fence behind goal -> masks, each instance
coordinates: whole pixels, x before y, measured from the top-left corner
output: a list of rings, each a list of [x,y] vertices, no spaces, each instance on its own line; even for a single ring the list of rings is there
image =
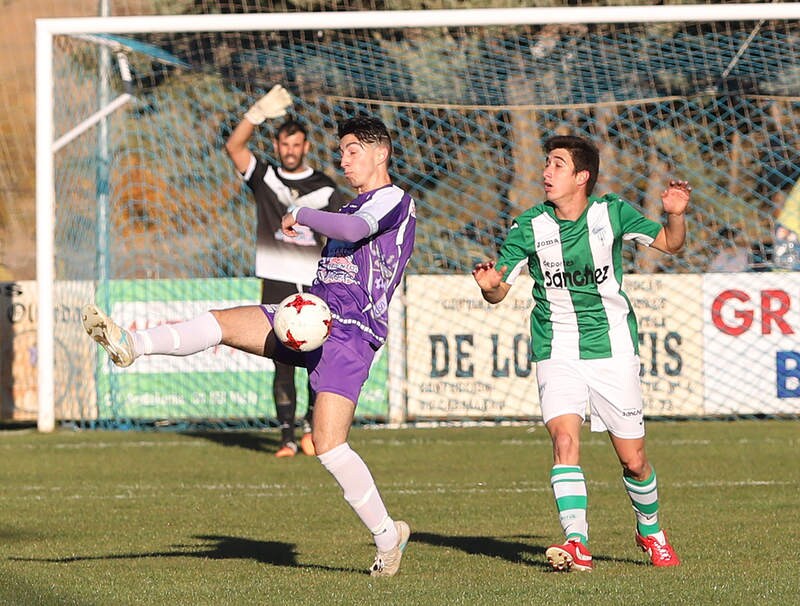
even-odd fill
[[[670,178],[687,179],[694,187],[686,250],[673,258],[628,247],[626,289],[638,312],[646,415],[676,417],[795,415],[800,411],[800,352],[794,335],[800,327],[800,266],[795,249],[800,223],[798,136],[800,73],[797,7],[763,5],[731,21],[682,7],[693,19],[659,19],[669,7],[650,7],[652,22],[615,22],[610,16],[580,23],[579,10],[561,10],[558,21],[533,8],[488,26],[386,27],[377,14],[372,27],[192,32],[178,18],[174,32],[135,29],[124,18],[125,30],[53,36],[54,212],[55,418],[86,426],[260,426],[272,416],[270,363],[221,347],[190,358],[142,358],[130,369],[116,369],[77,328],[80,305],[93,299],[129,328],[182,320],[209,308],[257,302],[260,287],[253,277],[255,211],[252,200],[223,149],[224,141],[250,104],[277,82],[286,85],[296,101],[291,113],[308,124],[311,142],[310,163],[345,183],[337,169],[335,124],[361,111],[379,115],[394,134],[394,180],[416,197],[418,217],[417,243],[404,293],[396,296],[393,344],[380,354],[356,414],[364,420],[531,419],[539,415],[535,374],[528,358],[529,282],[518,283],[505,303],[488,308],[468,273],[475,261],[494,257],[512,217],[544,199],[541,183],[544,138],[573,132],[591,137],[601,149],[601,174],[595,193],[616,192],[652,218],[660,219],[660,193]],[[257,129],[254,152],[272,160],[273,121]],[[711,271],[730,248],[729,274]],[[75,136],[68,133],[87,119],[93,125]],[[106,108],[108,115],[95,123],[91,117]],[[133,76],[125,82],[125,60]]]

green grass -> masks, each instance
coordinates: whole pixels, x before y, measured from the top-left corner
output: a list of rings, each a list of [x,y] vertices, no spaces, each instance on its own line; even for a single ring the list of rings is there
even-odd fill
[[[365,572],[375,553],[370,538],[341,497],[339,487],[313,457],[275,460],[276,432],[179,434],[171,433],[94,432],[41,435],[31,431],[0,432],[0,604],[422,604],[686,604],[795,603],[798,587],[794,550],[800,542],[796,511],[800,495],[799,434],[797,421],[649,423],[648,452],[659,473],[663,521],[684,564],[674,569],[653,569],[633,543],[633,516],[611,448],[605,435],[584,433],[583,466],[588,480],[591,545],[597,569],[591,574],[549,572],[543,550],[561,537],[549,484],[550,446],[543,427],[387,430],[353,429],[350,442],[369,464],[392,515],[410,522],[413,533],[399,577],[373,580]]]

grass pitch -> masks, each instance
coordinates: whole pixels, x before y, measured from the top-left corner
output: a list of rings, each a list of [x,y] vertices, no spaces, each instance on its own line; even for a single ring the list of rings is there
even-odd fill
[[[365,573],[375,554],[371,539],[343,500],[334,481],[314,458],[275,459],[277,432],[217,433],[58,432],[46,436],[30,431],[0,432],[0,603],[17,605],[194,604],[508,604],[537,603],[597,605],[794,603],[798,595],[795,550],[800,541],[796,512],[800,490],[800,428],[797,421],[739,421],[735,422],[651,422],[648,427],[648,453],[659,475],[663,522],[684,564],[673,569],[653,569],[633,543],[633,514],[623,488],[616,459],[605,435],[583,433],[583,466],[588,480],[590,535],[596,570],[592,573],[555,573],[548,570],[543,551],[562,537],[549,485],[550,445],[543,427],[404,429],[353,429],[350,442],[369,464],[392,515],[410,522],[413,534],[398,577],[373,580]]]

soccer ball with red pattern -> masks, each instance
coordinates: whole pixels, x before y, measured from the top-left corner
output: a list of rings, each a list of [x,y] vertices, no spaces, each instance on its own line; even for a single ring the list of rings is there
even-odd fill
[[[279,340],[287,347],[296,351],[307,352],[319,348],[329,336],[332,325],[332,315],[326,302],[319,297],[308,293],[300,293],[289,296],[278,305],[274,318],[274,330]]]

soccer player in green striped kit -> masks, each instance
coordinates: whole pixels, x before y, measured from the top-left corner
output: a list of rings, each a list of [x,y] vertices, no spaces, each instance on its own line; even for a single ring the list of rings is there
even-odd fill
[[[553,569],[589,571],[594,567],[588,545],[587,490],[580,462],[580,431],[588,401],[590,407],[592,431],[607,431],[623,469],[622,481],[633,505],[636,521],[635,543],[647,553],[654,566],[676,566],[680,562],[659,523],[656,473],[646,458],[636,317],[628,299],[622,290],[622,242],[629,239],[670,254],[678,252],[684,244],[686,230],[684,216],[692,189],[686,181],[671,181],[661,196],[666,219],[663,225],[647,218],[616,195],[591,196],[599,170],[599,150],[587,139],[571,136],[555,136],[545,141],[546,160],[542,178],[547,201],[528,209],[513,221],[497,260],[477,264],[472,272],[486,302],[500,304],[525,265],[534,282],[532,293],[535,303],[531,316],[531,355],[535,363],[543,418],[552,440],[554,464],[549,475],[566,541],[548,548],[546,554]]]

